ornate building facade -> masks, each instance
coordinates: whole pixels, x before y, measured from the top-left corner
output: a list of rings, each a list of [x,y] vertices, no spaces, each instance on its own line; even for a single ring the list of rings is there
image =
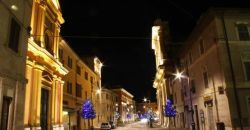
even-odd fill
[[[68,72],[68,71],[62,64],[59,60],[59,52],[58,54],[60,29],[61,25],[64,21],[58,0],[34,0],[33,3],[29,3],[32,5],[32,12],[30,25],[31,27],[31,36],[28,41],[28,47],[26,63],[26,77],[28,80],[25,90],[25,99],[24,120],[25,130],[34,130],[38,129],[47,130],[59,129],[63,130],[63,87],[64,83],[63,78]]]
[[[160,121],[163,126],[167,126],[168,124],[167,118],[164,117],[164,107],[166,104],[166,99],[170,97],[169,88],[170,79],[168,77],[169,74],[172,70],[169,69],[167,65],[168,64],[170,63],[168,59],[167,60],[166,46],[170,39],[169,36],[169,32],[168,23],[166,22],[164,22],[158,19],[159,20],[156,20],[154,24],[155,24],[152,28],[152,49],[153,49],[155,53],[156,65],[156,72],[154,81],[153,86],[156,90],[156,96],[158,106],[159,116]]]
[[[30,31],[29,28],[31,15],[32,5],[31,1],[27,0],[14,0],[10,1],[6,0],[2,0],[0,3],[0,17],[1,15],[0,21],[1,25],[0,36],[0,130],[19,130],[24,129],[23,121],[23,117],[25,94],[25,88],[27,81],[25,77],[25,63],[27,48],[27,44]]]

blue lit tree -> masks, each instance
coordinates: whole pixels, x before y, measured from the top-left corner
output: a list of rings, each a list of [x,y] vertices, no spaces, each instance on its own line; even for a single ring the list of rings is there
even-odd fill
[[[168,117],[169,121],[169,125],[168,125],[170,129],[170,119],[171,117],[175,117],[176,115],[176,110],[173,106],[173,103],[171,99],[167,99],[167,100],[164,110],[164,114],[167,118]]]
[[[90,129],[90,127],[89,119],[93,120],[95,117],[96,117],[92,102],[90,100],[86,100],[83,105],[82,110],[82,116],[84,119],[88,119],[88,125]]]
[[[127,114],[127,119],[131,119],[131,114]]]
[[[167,100],[164,111],[164,115],[167,117],[175,117],[176,115],[176,110],[173,106],[172,100],[171,99],[167,99]]]

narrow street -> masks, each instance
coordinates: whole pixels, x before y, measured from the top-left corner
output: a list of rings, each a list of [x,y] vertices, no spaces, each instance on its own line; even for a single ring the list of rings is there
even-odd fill
[[[153,128],[149,128],[148,124],[147,123],[135,122],[136,123],[127,124],[126,126],[122,127],[118,127],[115,129],[113,130],[188,130],[186,129],[181,129],[173,128],[167,129],[169,128],[163,128],[155,124],[153,124]]]

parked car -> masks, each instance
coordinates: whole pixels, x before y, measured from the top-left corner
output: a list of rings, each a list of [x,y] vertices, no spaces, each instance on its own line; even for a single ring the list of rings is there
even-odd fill
[[[101,123],[101,125],[100,129],[103,130],[111,130],[111,125],[109,123],[105,122],[106,123]]]
[[[110,121],[111,129],[115,129],[116,126],[114,122],[112,121]]]

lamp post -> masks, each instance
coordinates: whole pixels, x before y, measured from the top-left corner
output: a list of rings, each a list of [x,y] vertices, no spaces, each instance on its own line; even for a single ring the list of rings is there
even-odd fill
[[[148,100],[148,104],[147,107],[148,105],[147,109],[148,107],[149,119],[149,124],[150,128],[154,127],[152,125],[152,111],[150,111],[150,105],[151,101],[149,99],[145,98],[144,97],[143,101],[146,102],[146,105]]]
[[[195,124],[193,115],[194,113],[192,99],[192,93],[190,88],[189,93],[189,97],[191,107],[190,105],[190,107],[191,111],[190,109],[192,115],[191,116],[192,121],[191,126],[192,126],[192,130],[195,130]],[[190,80],[189,76],[185,75],[185,77],[182,73],[184,72],[180,72],[177,70],[176,74],[173,75],[175,75],[175,79],[177,79],[181,80],[183,78],[187,79],[188,82],[187,83],[188,89],[190,85]]]
[[[145,98],[143,100],[147,105],[148,109],[150,106],[151,101],[149,99]],[[147,103],[148,101],[148,105]]]

